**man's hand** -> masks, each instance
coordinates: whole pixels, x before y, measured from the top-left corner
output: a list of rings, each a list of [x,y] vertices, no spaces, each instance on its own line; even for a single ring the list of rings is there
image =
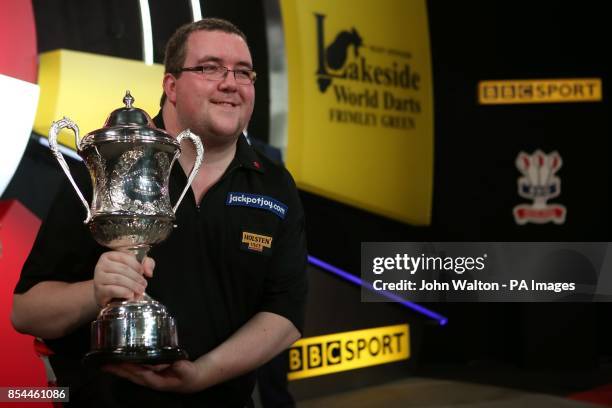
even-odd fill
[[[96,302],[100,307],[104,307],[114,298],[133,299],[143,294],[147,285],[147,282],[143,275],[150,278],[152,276],[155,265],[153,259],[146,257],[141,265],[133,254],[114,251],[101,254],[94,271],[94,293]]]
[[[154,365],[141,365],[126,363],[107,365],[102,367],[103,370],[129,380],[137,384],[154,389],[162,391],[168,391],[184,393],[190,393],[200,391],[202,388],[198,366],[192,362],[187,360],[180,360],[172,364]]]
[[[262,365],[294,342],[300,337],[300,333],[290,321],[284,317],[270,312],[259,312],[254,316],[229,338],[208,353],[202,355],[193,362],[182,360],[169,365],[148,366],[129,364],[116,364],[104,366],[104,370],[127,379],[141,385],[159,390],[181,392],[187,393],[200,391],[251,371]]]

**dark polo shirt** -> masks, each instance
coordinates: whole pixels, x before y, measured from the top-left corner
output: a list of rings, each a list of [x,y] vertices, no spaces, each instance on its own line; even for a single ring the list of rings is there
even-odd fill
[[[258,312],[267,311],[285,317],[302,331],[307,286],[306,275],[306,248],[303,211],[294,182],[287,171],[253,150],[244,137],[239,136],[235,157],[220,180],[210,188],[197,206],[191,188],[176,211],[176,227],[167,240],[153,247],[148,255],[156,261],[154,276],[148,282],[147,293],[165,305],[177,323],[179,343],[194,360],[222,343]],[[103,372],[82,367],[80,360],[90,347],[89,323],[63,338],[45,341],[56,353],[52,360],[60,385],[71,386],[71,400],[75,405],[116,407],[142,403],[152,406],[176,407],[191,406],[244,406],[249,400],[254,383],[254,373],[248,374],[195,394],[183,395],[159,392],[138,386]],[[39,282],[47,280],[74,282],[92,279],[94,267],[100,255],[106,250],[96,243],[83,223],[84,209],[67,180],[39,233],[14,293],[23,293]],[[188,178],[176,162],[170,174],[170,193],[172,205],[176,202]],[[86,198],[91,196],[92,191],[88,175],[81,163],[77,163],[73,172]],[[164,128],[160,114],[154,120],[158,127]]]

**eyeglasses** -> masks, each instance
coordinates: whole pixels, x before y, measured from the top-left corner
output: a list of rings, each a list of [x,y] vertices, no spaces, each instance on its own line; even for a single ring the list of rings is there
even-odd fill
[[[211,81],[215,81],[224,80],[229,71],[233,73],[236,83],[242,85],[249,85],[254,83],[256,79],[256,72],[252,70],[243,68],[232,70],[224,66],[208,64],[208,65],[180,68],[177,72],[200,72],[204,78]]]

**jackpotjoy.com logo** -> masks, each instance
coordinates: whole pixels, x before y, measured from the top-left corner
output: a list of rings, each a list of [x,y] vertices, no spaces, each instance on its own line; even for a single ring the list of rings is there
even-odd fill
[[[226,205],[231,206],[243,206],[261,209],[269,211],[273,213],[283,220],[285,218],[288,207],[280,201],[270,197],[262,195],[239,192],[231,192],[227,194]]]

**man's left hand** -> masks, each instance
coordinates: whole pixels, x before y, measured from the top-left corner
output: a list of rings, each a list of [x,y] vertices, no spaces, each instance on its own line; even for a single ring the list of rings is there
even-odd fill
[[[106,365],[102,367],[103,370],[129,380],[137,384],[154,389],[162,391],[167,391],[184,393],[199,392],[202,388],[198,381],[200,373],[196,364],[187,360],[180,360],[172,364],[152,365],[141,365],[128,363],[112,364]]]

